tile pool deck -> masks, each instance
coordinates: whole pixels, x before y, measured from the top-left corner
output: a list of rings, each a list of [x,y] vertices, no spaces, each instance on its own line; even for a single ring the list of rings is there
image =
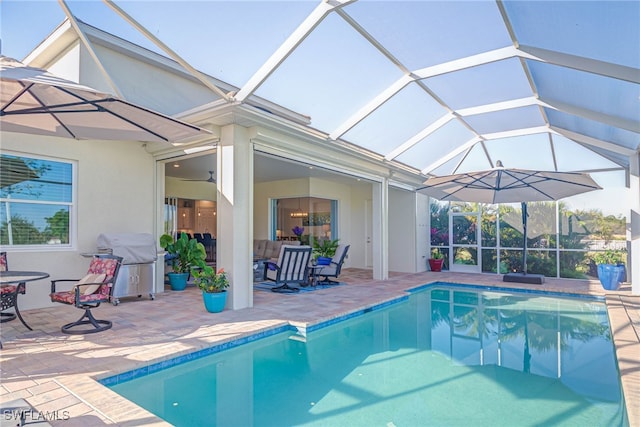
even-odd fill
[[[36,409],[56,418],[47,420],[52,426],[93,426],[110,425],[133,426],[165,426],[169,424],[121,397],[94,380],[107,377],[268,329],[290,323],[296,325],[314,324],[403,295],[406,289],[437,281],[597,295],[605,294],[631,427],[640,425],[640,296],[632,296],[628,285],[615,292],[604,292],[598,281],[555,280],[549,278],[543,286],[501,282],[501,276],[442,272],[410,274],[392,272],[388,281],[374,281],[369,270],[345,269],[340,279],[348,285],[291,296],[259,291],[254,291],[254,308],[212,314],[205,312],[199,290],[190,288],[183,292],[166,292],[157,296],[155,301],[123,299],[119,306],[105,305],[95,310],[97,318],[110,319],[115,323],[111,330],[93,335],[65,335],[60,332],[60,325],[80,318],[81,311],[67,305],[24,311],[22,315],[34,330],[29,332],[18,320],[2,324],[0,335],[5,348],[0,351],[0,404],[22,398]]]

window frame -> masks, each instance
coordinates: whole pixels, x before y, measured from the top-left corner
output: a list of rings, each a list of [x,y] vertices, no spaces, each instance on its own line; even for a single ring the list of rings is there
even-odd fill
[[[0,155],[5,155],[23,158],[28,160],[32,159],[38,161],[47,161],[67,164],[71,166],[71,202],[66,202],[45,200],[41,201],[13,199],[8,199],[0,196],[0,202],[23,203],[42,205],[51,204],[64,205],[69,207],[69,243],[63,244],[39,244],[17,245],[2,244],[2,249],[14,252],[41,252],[45,249],[47,252],[56,251],[74,251],[77,247],[77,216],[78,194],[78,161],[72,159],[49,156],[39,154],[6,150],[0,150]]]

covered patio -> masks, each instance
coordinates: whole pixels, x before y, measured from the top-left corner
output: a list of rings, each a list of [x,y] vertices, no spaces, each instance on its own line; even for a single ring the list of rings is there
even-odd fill
[[[26,51],[14,54],[30,66],[44,68],[205,129],[211,133],[179,144],[130,140],[76,140],[2,131],[2,154],[41,160],[61,160],[71,171],[67,240],[57,246],[8,244],[12,268],[46,270],[52,278],[73,277],[87,268],[82,253],[94,250],[97,235],[103,231],[144,232],[159,237],[163,232],[163,209],[170,185],[183,180],[204,180],[217,204],[218,265],[228,271],[232,280],[230,304],[220,315],[205,312],[197,289],[163,293],[163,272],[158,269],[155,300],[125,301],[116,307],[104,303],[95,312],[113,321],[113,328],[100,334],[77,336],[60,334],[60,326],[78,318],[74,307],[51,307],[47,286],[30,288],[22,312],[33,331],[14,321],[2,324],[0,403],[25,398],[37,411],[55,413],[51,425],[162,425],[166,423],[95,381],[284,325],[310,326],[404,296],[406,290],[436,281],[605,296],[631,426],[640,425],[640,301],[640,121],[640,66],[638,2],[464,2],[374,2],[345,0],[305,2],[255,2],[255,11],[237,2],[167,2],[160,12],[154,2],[122,2],[126,11],[111,2],[47,2],[38,13],[58,19]],[[428,198],[415,192],[429,177],[494,167],[499,159],[510,167],[588,173],[607,182],[614,175],[620,191],[594,207],[623,208],[629,280],[618,291],[604,291],[597,281],[549,278],[541,285],[502,282],[502,275],[423,271],[432,248]],[[289,297],[252,289],[252,239],[273,239],[278,233],[269,220],[271,199],[296,196],[341,199],[337,236],[352,245],[350,263],[340,277],[347,285]],[[34,14],[20,12],[25,2],[2,2],[2,16],[15,30],[3,36],[3,54],[10,54]],[[105,194],[96,195],[94,189],[106,186]],[[8,195],[1,206],[17,202]]]
[[[408,289],[438,281],[577,294],[605,295],[606,302],[631,426],[640,424],[640,410],[635,403],[640,399],[640,374],[636,357],[640,352],[640,301],[630,295],[629,285],[625,285],[617,292],[604,292],[597,281],[550,279],[543,285],[504,283],[490,275],[455,273],[392,273],[387,281],[373,280],[370,270],[347,269],[341,278],[347,285],[291,296],[287,296],[261,291],[254,291],[254,307],[240,310],[229,310],[216,314],[207,313],[203,307],[200,292],[194,287],[185,291],[160,294],[156,301],[126,301],[118,306],[103,305],[97,311],[104,318],[111,318],[115,324],[111,330],[95,335],[73,336],[60,334],[59,325],[78,316],[73,308],[48,308],[24,311],[24,315],[34,330],[30,332],[17,322],[3,324],[2,333],[4,348],[0,354],[2,364],[0,401],[6,402],[21,398],[26,399],[38,411],[56,412],[60,419],[49,422],[53,425],[67,426],[130,425],[168,425],[95,381],[99,379],[130,371],[226,342],[288,324],[300,327],[306,327],[398,298]],[[176,307],[189,307],[179,311]]]

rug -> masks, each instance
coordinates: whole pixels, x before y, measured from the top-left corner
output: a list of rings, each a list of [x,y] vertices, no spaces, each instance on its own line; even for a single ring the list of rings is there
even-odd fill
[[[316,286],[300,286],[297,284],[292,284],[291,287],[299,287],[300,291],[298,292],[282,292],[282,294],[298,294],[306,292],[311,292],[316,290],[323,289],[332,288],[338,286],[345,285],[345,282],[336,282],[329,285],[323,284],[319,284]],[[271,289],[277,286],[274,282],[260,282],[254,284],[254,289],[262,291],[267,291],[271,292]]]

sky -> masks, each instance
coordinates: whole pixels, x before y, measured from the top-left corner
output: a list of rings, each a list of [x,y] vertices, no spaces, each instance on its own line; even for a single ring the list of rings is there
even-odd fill
[[[240,88],[310,13],[319,1],[146,1],[116,1],[118,5],[195,67]],[[365,102],[398,79],[401,73],[360,37],[354,37],[352,28],[332,13],[256,93],[292,110],[312,117],[312,126],[329,133]],[[472,47],[481,51],[509,44],[508,33],[498,25],[500,20],[492,1],[465,2],[465,9],[453,8],[447,3],[412,2],[412,7],[437,8],[437,14],[422,8],[419,19],[414,11],[398,2],[373,2],[361,1],[349,7],[349,12],[368,28],[378,28],[374,23],[390,30],[387,34],[375,33],[406,64],[416,69],[469,54]],[[65,15],[57,0],[36,1],[0,0],[0,54],[21,60],[64,20]],[[434,120],[443,114],[440,106],[424,98],[424,93],[407,88],[402,94],[409,107],[381,109],[345,136],[374,149],[392,137],[408,138],[421,128],[420,120]],[[156,52],[163,53],[99,0],[66,1],[78,19]],[[594,196],[603,200],[597,204],[606,212],[626,212],[624,175],[617,173],[594,176],[599,184],[608,188],[606,194],[576,197],[575,204],[592,204]],[[507,151],[502,159],[507,166],[530,168],[541,155],[534,145],[522,144],[520,150]],[[459,141],[464,141],[466,130],[452,123],[433,136],[449,143],[452,135],[460,135]],[[398,159],[408,164],[435,153],[425,149],[406,152]],[[474,150],[468,159],[478,159],[475,169],[487,169],[481,150]],[[478,99],[488,92],[496,93],[496,88],[470,85],[466,91],[478,90]],[[564,19],[567,12],[558,6],[548,31],[552,31],[554,22]],[[406,39],[395,38],[394,33],[405,29],[412,32],[413,37]],[[426,51],[425,45],[434,40],[446,48]],[[577,155],[569,150],[564,155],[566,165],[573,162]],[[585,33],[576,28],[567,36],[571,38],[585,37]],[[602,44],[598,33],[587,31],[587,35]],[[446,84],[433,78],[429,84],[446,88]],[[474,77],[470,74],[455,84],[464,85]],[[496,81],[507,80],[496,67]],[[392,120],[403,125],[395,128],[384,125]],[[536,16],[536,9],[526,9],[528,16]],[[611,19],[616,19],[616,8],[611,7]],[[606,166],[601,161],[596,160],[594,168]],[[367,14],[368,8],[376,8],[376,14]],[[484,28],[482,37],[477,37],[480,25]],[[563,45],[570,46],[572,39],[562,41]],[[514,81],[512,85],[515,90],[521,83]],[[506,146],[509,141],[495,142]],[[303,87],[308,92],[301,97]]]

